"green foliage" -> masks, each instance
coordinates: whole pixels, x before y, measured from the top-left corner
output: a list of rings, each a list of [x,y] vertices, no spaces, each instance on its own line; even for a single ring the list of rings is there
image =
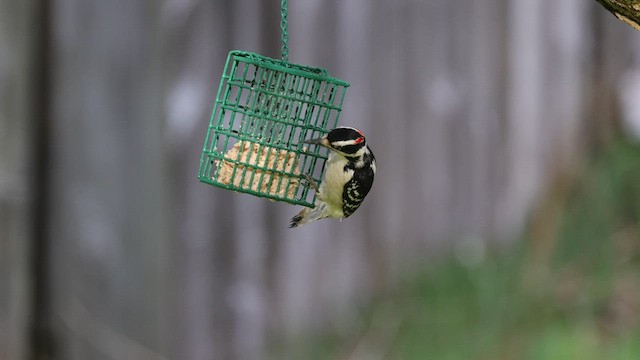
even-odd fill
[[[640,146],[621,141],[597,159],[577,186],[563,213],[554,248],[549,259],[533,259],[530,248],[537,239],[529,238],[517,248],[490,255],[477,265],[465,265],[453,257],[403,282],[389,297],[374,304],[369,311],[372,318],[383,311],[388,319],[375,325],[353,327],[354,335],[341,337],[335,334],[313,348],[303,346],[299,349],[313,350],[313,357],[298,351],[293,358],[334,359],[358,352],[360,340],[372,331],[388,335],[382,346],[374,347],[382,359],[506,359],[557,360],[640,359]],[[394,329],[385,331],[384,326]]]

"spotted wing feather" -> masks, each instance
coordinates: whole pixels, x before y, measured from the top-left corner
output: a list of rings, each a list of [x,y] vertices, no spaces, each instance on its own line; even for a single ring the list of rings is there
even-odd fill
[[[353,178],[345,185],[343,193],[343,208],[344,218],[348,217],[357,210],[372,187],[373,179],[372,169],[358,169],[354,174]]]

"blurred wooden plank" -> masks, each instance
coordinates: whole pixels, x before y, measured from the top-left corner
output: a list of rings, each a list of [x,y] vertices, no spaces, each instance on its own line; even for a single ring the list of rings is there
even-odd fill
[[[56,330],[60,358],[71,360],[98,359],[161,359],[169,356],[172,346],[173,322],[171,303],[176,289],[171,288],[174,266],[170,241],[176,213],[171,205],[166,165],[169,155],[164,150],[164,70],[161,66],[167,61],[160,50],[163,40],[159,27],[161,3],[153,0],[119,1],[81,0],[58,0],[53,3],[52,35],[55,63],[51,75],[57,80],[52,86],[52,140],[51,205],[48,209],[52,239],[51,256],[52,319]]]
[[[31,182],[30,174],[33,170],[30,165],[32,154],[30,134],[32,130],[32,76],[34,34],[30,28],[36,16],[35,1],[31,0],[20,1],[0,0],[0,360],[22,360],[27,358],[28,354],[31,293],[31,276],[30,267],[31,257],[32,223],[30,218],[32,198],[28,190]]]

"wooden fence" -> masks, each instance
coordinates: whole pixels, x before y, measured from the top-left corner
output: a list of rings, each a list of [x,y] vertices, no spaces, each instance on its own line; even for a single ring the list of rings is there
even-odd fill
[[[594,136],[614,111],[616,83],[632,61],[634,32],[593,3],[580,0],[551,1],[484,0],[466,1],[303,0],[290,2],[290,60],[324,68],[351,82],[340,122],[362,128],[377,156],[379,173],[371,194],[358,214],[342,222],[324,221],[295,230],[287,229],[288,219],[297,212],[295,208],[209,187],[196,181],[200,150],[226,53],[236,48],[279,57],[279,3],[254,0],[0,0],[0,360],[20,360],[52,351],[56,359],[262,359],[268,342],[328,326],[345,327],[354,320],[354,306],[391,285],[398,275],[462,245],[482,246],[513,242],[547,185],[576,170]]]

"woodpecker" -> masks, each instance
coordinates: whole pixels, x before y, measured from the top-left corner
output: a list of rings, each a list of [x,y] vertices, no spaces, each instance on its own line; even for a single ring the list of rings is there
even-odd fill
[[[314,209],[305,208],[298,214],[291,219],[290,228],[296,227],[317,220],[327,218],[336,218],[341,219],[346,218],[353,214],[359,207],[372,186],[376,169],[375,157],[366,142],[365,137],[360,130],[350,127],[339,127],[332,130],[322,138],[304,141],[305,143],[316,144],[327,147],[330,151],[323,180],[319,187],[310,177],[306,176],[307,180],[316,191],[318,201]]]

